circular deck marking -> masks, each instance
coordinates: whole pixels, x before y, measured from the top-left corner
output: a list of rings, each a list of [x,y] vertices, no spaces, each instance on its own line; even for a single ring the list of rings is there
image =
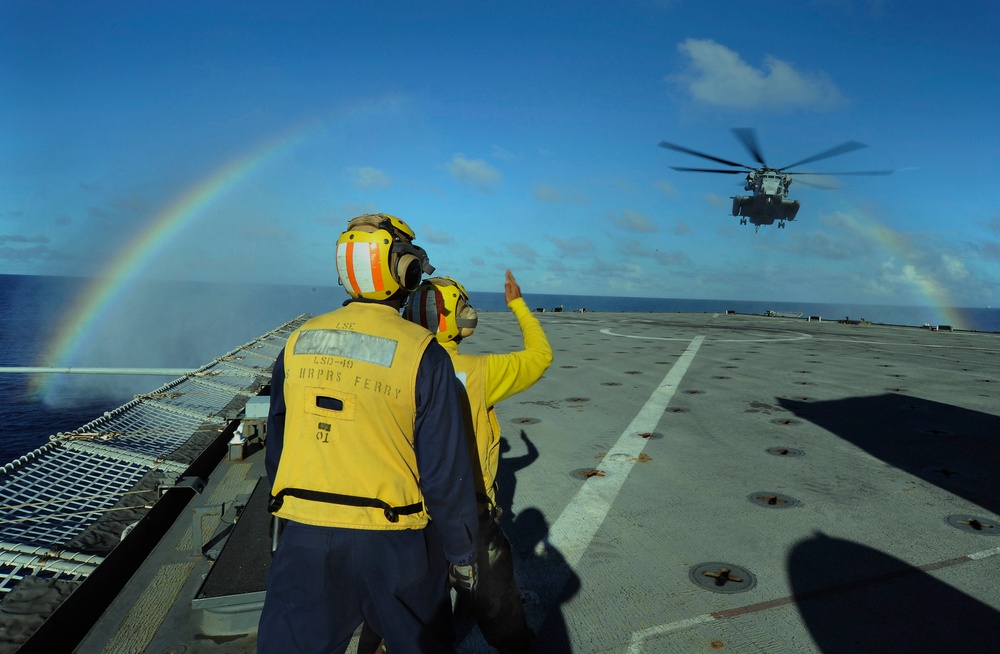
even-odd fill
[[[690,569],[689,578],[696,586],[720,593],[737,593],[751,590],[756,584],[756,578],[749,570],[732,564],[720,562],[710,562],[697,565]]]
[[[721,338],[705,339],[710,341],[727,343],[791,341],[812,339],[811,335],[797,332],[781,330],[779,334],[790,334],[787,336],[775,335],[762,338]],[[649,340],[674,341],[683,341],[688,342],[691,338],[680,337],[643,336],[617,333],[609,328],[605,328],[600,330],[602,334],[616,337]]]

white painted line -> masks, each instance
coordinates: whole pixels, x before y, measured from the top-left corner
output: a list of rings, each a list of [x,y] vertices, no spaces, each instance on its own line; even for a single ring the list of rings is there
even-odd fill
[[[550,529],[547,543],[543,541],[536,548],[536,554],[543,556],[547,545],[555,547],[562,555],[571,568],[577,564],[604,520],[624,482],[648,440],[636,434],[651,432],[655,429],[705,337],[700,335],[693,339],[685,351],[671,367],[662,381],[598,466],[606,476],[588,478]]]
[[[968,555],[968,558],[974,560],[978,560],[990,557],[995,555],[1000,554],[1000,547],[978,552]]]
[[[713,342],[728,343],[794,341],[813,339],[812,335],[786,330],[782,330],[786,333],[793,334],[796,336],[785,337],[771,336],[760,338],[718,339],[713,339]],[[635,335],[615,333],[611,328],[605,328],[600,330],[600,332],[607,335],[619,337],[646,340],[679,341],[686,341],[686,338],[681,338],[650,336]]]
[[[705,614],[695,617],[670,623],[659,625],[642,630],[633,632],[627,652],[629,654],[640,654],[644,641],[648,638],[674,631],[685,629],[705,623],[714,621],[716,618],[710,614]]]

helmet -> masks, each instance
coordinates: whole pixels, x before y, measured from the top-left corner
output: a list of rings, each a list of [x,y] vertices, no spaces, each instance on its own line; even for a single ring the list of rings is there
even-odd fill
[[[412,291],[419,285],[422,273],[432,274],[434,270],[422,248],[413,245],[414,234],[408,225],[397,217],[386,214],[366,214],[350,220],[346,231],[338,238],[336,252],[337,268],[340,282],[351,297],[378,300],[385,300],[401,290]]]
[[[476,312],[469,302],[469,297],[463,286],[453,279],[446,277],[436,277],[425,280],[411,295],[403,309],[404,318],[421,325],[433,332],[439,342],[447,342],[471,336],[477,325],[478,318]]]

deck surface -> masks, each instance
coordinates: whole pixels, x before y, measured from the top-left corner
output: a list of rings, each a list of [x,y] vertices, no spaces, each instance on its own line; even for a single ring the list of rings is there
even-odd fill
[[[529,620],[538,633],[538,652],[619,653],[662,652],[799,653],[992,651],[1000,622],[1000,448],[1000,335],[732,314],[546,313],[538,314],[555,351],[555,360],[540,383],[497,407],[507,445],[499,476],[504,527],[514,547],[520,586],[530,595]],[[190,606],[209,564],[193,552],[190,522],[182,518],[77,651],[84,652],[253,652],[254,636],[207,637],[197,633],[203,618]],[[259,452],[240,462],[222,462],[196,503],[225,506],[251,492],[264,470]],[[486,312],[463,352],[508,352],[522,346],[517,323],[508,313]],[[461,624],[460,652],[490,652],[475,629]]]

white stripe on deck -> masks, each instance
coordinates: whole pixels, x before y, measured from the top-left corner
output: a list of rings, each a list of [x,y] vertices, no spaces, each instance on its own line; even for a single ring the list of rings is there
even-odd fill
[[[543,555],[547,546],[555,547],[562,555],[569,566],[575,567],[603,522],[648,439],[639,438],[635,435],[654,431],[706,336],[700,335],[693,339],[687,348],[670,369],[662,381],[598,466],[605,476],[588,478],[550,529],[548,539],[538,544],[536,554]]]

